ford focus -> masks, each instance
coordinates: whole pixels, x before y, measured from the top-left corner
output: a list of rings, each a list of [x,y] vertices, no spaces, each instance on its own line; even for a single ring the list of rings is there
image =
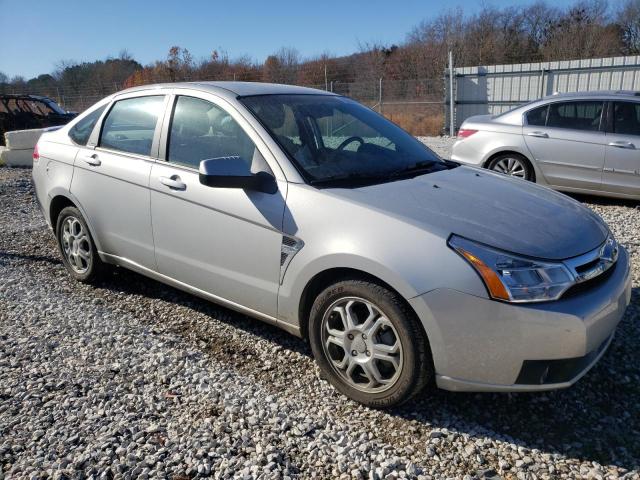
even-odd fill
[[[342,96],[302,87],[238,82],[207,82],[146,86],[123,91],[104,99],[59,130],[43,134],[34,152],[33,180],[42,212],[53,230],[65,268],[77,281],[92,282],[109,272],[108,264],[120,266],[282,328],[308,341],[323,376],[348,397],[372,407],[387,407],[408,400],[428,385],[456,391],[532,391],[569,387],[602,357],[630,300],[629,255],[598,216],[574,200],[543,187],[514,178],[445,161],[406,132],[368,108]]]

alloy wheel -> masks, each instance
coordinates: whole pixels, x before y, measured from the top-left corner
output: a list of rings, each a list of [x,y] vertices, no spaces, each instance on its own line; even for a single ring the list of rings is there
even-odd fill
[[[403,367],[403,350],[399,335],[392,323],[379,308],[369,301],[355,297],[348,297],[337,300],[329,307],[323,317],[321,327],[322,344],[325,354],[331,365],[341,378],[354,388],[369,393],[377,393],[389,389],[397,382]]]
[[[492,166],[492,170],[504,174],[524,179],[526,179],[527,171],[526,167],[521,159],[513,157],[506,157],[499,160]]]
[[[91,265],[92,257],[92,251],[89,237],[82,223],[75,216],[69,216],[64,219],[62,226],[60,242],[65,256],[69,264],[73,271],[79,274],[85,274]]]

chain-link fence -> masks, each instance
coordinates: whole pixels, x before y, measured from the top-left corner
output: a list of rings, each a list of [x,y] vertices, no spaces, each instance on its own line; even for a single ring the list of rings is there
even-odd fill
[[[376,110],[415,135],[436,135],[442,133],[444,125],[443,79],[401,80],[390,80],[382,78],[348,81],[327,79],[324,84],[301,84],[304,86],[331,91],[354,99]],[[81,112],[106,96],[126,88],[123,84],[111,83],[81,87],[58,87],[54,86],[37,88],[23,87],[5,87],[1,93],[42,95],[53,99],[63,108],[69,111]],[[205,81],[205,79],[189,78],[190,81]],[[144,83],[154,83],[156,79]]]

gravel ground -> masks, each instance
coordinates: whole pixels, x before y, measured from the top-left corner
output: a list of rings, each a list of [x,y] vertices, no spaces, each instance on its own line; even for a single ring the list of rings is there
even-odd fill
[[[454,137],[443,136],[439,137],[416,137],[428,146],[437,153],[444,158],[449,158],[451,154],[451,150],[455,141]]]
[[[6,478],[190,478],[194,477],[249,478],[640,478],[640,210],[633,204],[589,198],[581,199],[606,219],[619,239],[631,252],[634,266],[633,301],[609,350],[598,365],[575,386],[565,391],[531,394],[455,394],[436,390],[402,407],[387,412],[368,409],[346,399],[321,380],[306,344],[282,331],[119,268],[100,285],[93,287],[73,282],[63,268],[51,234],[36,207],[28,170],[0,168],[0,469]],[[448,141],[438,140],[444,149]]]

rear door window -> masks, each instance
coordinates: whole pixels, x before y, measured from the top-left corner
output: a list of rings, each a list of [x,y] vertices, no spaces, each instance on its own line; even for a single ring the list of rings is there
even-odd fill
[[[93,130],[102,113],[107,105],[103,105],[87,115],[75,124],[69,131],[69,136],[77,145],[86,145]]]
[[[533,109],[527,112],[526,115],[527,124],[533,126],[545,126],[547,117],[548,105],[544,105],[544,106]]]
[[[604,102],[600,101],[576,101],[574,102],[563,102],[553,103],[549,105],[549,109],[546,126],[551,127],[567,129],[591,131],[599,131]]]
[[[617,134],[640,136],[640,103],[630,102],[615,102],[613,108],[613,132]]]
[[[125,99],[116,102],[105,119],[101,132],[99,146],[119,151],[149,156],[157,123],[164,107],[164,95],[148,96]]]

